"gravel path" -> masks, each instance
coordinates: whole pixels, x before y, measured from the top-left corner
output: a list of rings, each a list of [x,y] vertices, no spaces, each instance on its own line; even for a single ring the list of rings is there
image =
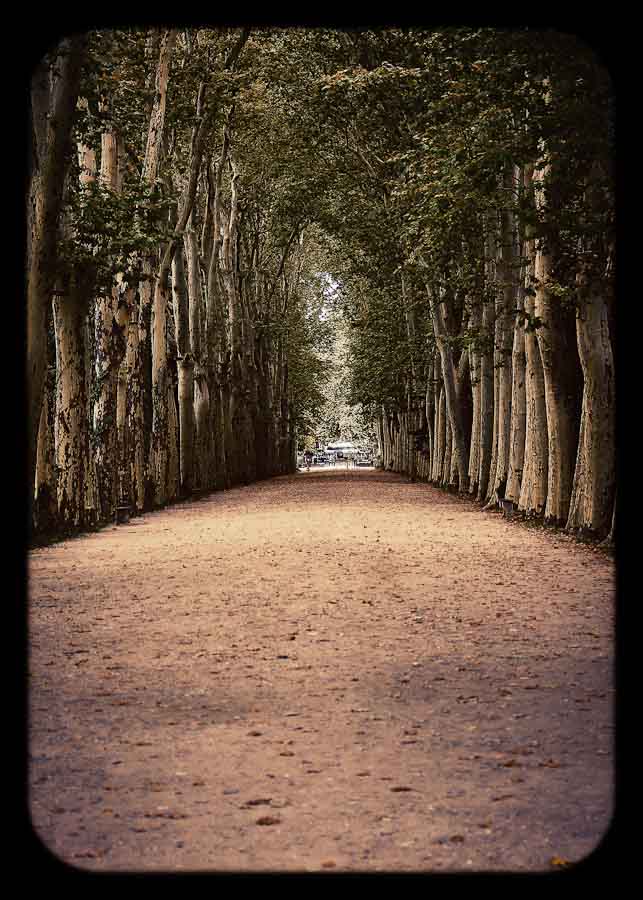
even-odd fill
[[[53,854],[75,867],[94,870],[340,871],[549,871],[590,854],[610,825],[613,789],[613,663],[614,561],[561,535],[525,527],[430,486],[377,470],[336,468],[278,478],[175,506],[29,553],[29,801],[32,824]]]

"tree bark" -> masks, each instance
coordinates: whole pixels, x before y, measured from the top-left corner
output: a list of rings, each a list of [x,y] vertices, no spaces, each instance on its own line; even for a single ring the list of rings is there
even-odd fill
[[[514,201],[515,188],[513,168],[508,167],[503,174],[503,185],[504,204],[500,211],[500,237],[496,267],[499,282],[496,303],[494,361],[494,375],[497,385],[495,440],[495,458],[493,466],[493,479],[487,490],[487,495],[491,500],[498,490],[504,495],[509,474],[510,438],[513,381],[512,374],[512,356],[514,311],[517,300],[517,275],[519,270],[516,264],[516,255],[513,217],[510,208]]]
[[[107,295],[96,299],[94,315],[94,329],[95,351],[94,359],[95,399],[93,410],[94,453],[97,476],[98,516],[105,521],[113,518],[118,500],[119,449],[118,440],[117,410],[118,372],[126,353],[129,316],[129,307],[121,285],[117,283]],[[118,192],[120,183],[118,139],[114,132],[105,132],[101,139],[101,182],[112,192]]]
[[[178,388],[179,425],[180,491],[182,496],[187,496],[192,492],[194,481],[194,441],[195,433],[194,410],[194,356],[192,352],[191,334],[195,331],[195,316],[191,316],[188,287],[185,276],[182,247],[178,246],[172,262],[174,319],[176,332]]]
[[[87,416],[88,396],[86,361],[88,290],[81,273],[73,272],[64,290],[57,291],[53,302],[57,377],[55,428],[55,450],[57,477],[58,520],[63,527],[79,528],[86,524],[86,507],[89,491],[89,437]]]
[[[604,536],[611,526],[615,488],[615,375],[606,304],[599,285],[585,285],[581,284],[583,292],[576,316],[578,350],[584,378],[580,432],[567,530],[581,530]]]
[[[34,485],[38,434],[46,373],[47,318],[56,276],[57,236],[65,180],[71,147],[71,129],[79,89],[81,69],[87,37],[81,34],[64,39],[49,59],[44,59],[35,70],[31,86],[31,113],[32,137],[27,210],[27,309],[26,313],[27,423],[28,485]]]
[[[477,496],[480,464],[481,409],[481,363],[478,332],[482,322],[482,312],[480,304],[475,303],[470,313],[470,325],[473,335],[473,339],[469,346],[469,364],[472,399],[472,423],[469,456],[469,493]]]
[[[35,500],[34,519],[35,527],[39,532],[48,533],[54,529],[57,515],[57,499],[55,465],[54,448],[54,437],[55,367],[51,366],[54,371],[54,377],[46,377],[37,445],[37,458],[34,502]]]
[[[547,419],[548,447],[548,481],[545,520],[552,523],[565,523],[568,517],[578,436],[578,423],[576,419],[579,362],[572,337],[573,320],[571,311],[566,309],[551,293],[550,282],[552,263],[550,238],[540,238],[536,241],[534,271],[536,283],[535,315],[543,324],[536,331],[542,361]],[[536,205],[541,208],[546,204],[542,183],[549,171],[548,164],[534,170],[533,179],[537,186]]]
[[[485,499],[490,476],[493,446],[494,401],[493,354],[492,342],[493,326],[495,314],[492,304],[488,301],[483,304],[482,321],[482,330],[480,342],[479,369],[479,453],[478,486],[477,498],[480,502]]]
[[[213,467],[214,445],[209,427],[210,413],[210,396],[206,352],[204,348],[205,326],[205,306],[201,282],[197,236],[193,213],[188,221],[188,227],[184,239],[187,267],[190,343],[194,359],[193,386],[194,444],[194,486],[201,489],[211,484],[209,474]]]
[[[435,295],[431,285],[426,283],[430,309],[436,343],[439,351],[442,365],[442,376],[444,387],[447,414],[451,428],[453,444],[453,449],[456,455],[459,486],[460,491],[468,491],[468,448],[465,442],[464,426],[456,392],[456,373],[451,345],[448,340],[449,336],[445,320],[445,313],[442,302]]]
[[[139,284],[137,303],[132,313],[133,326],[129,329],[126,362],[129,388],[127,402],[127,442],[130,460],[129,485],[131,501],[138,513],[166,495],[166,485],[159,486],[155,480],[158,473],[151,470],[151,444],[160,444],[158,430],[151,440],[152,424],[147,418],[154,419],[154,401],[161,396],[160,381],[165,380],[162,371],[163,367],[157,362],[155,376],[151,373],[152,328],[156,330],[157,352],[159,332],[165,329],[165,313],[160,308],[161,302],[152,286],[153,260],[149,257],[142,261],[143,279]],[[151,187],[156,182],[159,172],[161,149],[165,125],[167,94],[171,56],[177,35],[177,29],[167,29],[161,34],[155,78],[155,92],[150,116],[141,181]],[[160,457],[153,460],[155,469],[164,468],[165,450],[159,446]],[[157,319],[153,326],[151,309],[153,292],[161,321]],[[166,399],[156,411],[156,425],[160,425],[158,416],[164,417],[167,404]],[[152,401],[151,416],[146,408],[148,400]]]
[[[523,325],[516,316],[512,353],[512,384],[511,417],[509,447],[509,461],[507,483],[505,494],[505,498],[517,504],[519,500],[525,451],[526,429],[526,372],[525,335]]]
[[[535,304],[535,295],[533,287],[533,240],[527,240],[525,254],[528,259],[524,307],[526,316],[524,335],[525,363],[525,401],[526,405],[525,420],[525,440],[523,468],[518,505],[520,511],[528,515],[542,516],[546,506],[548,476],[548,442],[544,380],[540,352],[533,323]]]
[[[168,280],[166,272],[164,277],[159,277],[155,284],[151,323],[152,374],[152,424],[150,450],[150,473],[154,488],[154,501],[156,506],[163,506],[168,498],[168,477],[169,443],[168,436],[170,380],[167,355],[167,326]]]

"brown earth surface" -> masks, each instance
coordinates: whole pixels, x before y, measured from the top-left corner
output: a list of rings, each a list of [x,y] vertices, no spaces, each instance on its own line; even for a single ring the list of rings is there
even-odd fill
[[[614,784],[614,560],[561,534],[526,527],[433,487],[380,471],[335,468],[277,478],[171,507],[29,553],[29,811],[36,834],[56,857],[76,868],[105,871],[550,871],[585,858],[599,843],[610,825]]]

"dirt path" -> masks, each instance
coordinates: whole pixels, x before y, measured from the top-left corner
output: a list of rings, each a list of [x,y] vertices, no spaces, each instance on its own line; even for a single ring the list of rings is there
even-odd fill
[[[30,554],[30,806],[33,825],[54,854],[77,867],[99,870],[515,870],[548,871],[563,860],[578,861],[596,846],[609,824],[613,789],[612,750],[614,565],[605,555],[555,535],[527,529],[428,486],[372,470],[327,470],[279,478],[174,507]]]

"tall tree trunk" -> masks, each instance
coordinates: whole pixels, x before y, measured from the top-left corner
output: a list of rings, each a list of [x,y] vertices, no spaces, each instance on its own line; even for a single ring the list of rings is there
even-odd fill
[[[446,431],[447,425],[445,392],[443,383],[440,382],[438,397],[436,402],[435,419],[435,439],[434,454],[432,472],[432,481],[437,484],[440,484],[444,460],[446,440]]]
[[[456,454],[459,485],[460,491],[466,491],[468,487],[468,448],[465,441],[464,425],[462,418],[461,410],[457,401],[456,386],[456,371],[445,318],[445,313],[442,302],[435,295],[432,287],[428,282],[426,285],[435,338],[440,355],[442,366],[442,373],[445,395],[447,414],[451,428],[453,444],[453,450]]]
[[[472,309],[470,317],[470,324],[473,334],[473,340],[469,346],[469,362],[472,397],[472,424],[469,457],[469,493],[477,496],[480,465],[481,410],[481,356],[479,344],[479,338],[477,333],[482,323],[482,312],[480,304],[475,303]]]
[[[54,448],[55,378],[46,377],[38,437],[35,488],[35,501],[34,520],[37,530],[43,533],[50,533],[55,526],[57,513],[57,499]]]
[[[56,50],[39,64],[33,75],[31,87],[31,112],[32,116],[31,153],[27,208],[27,272],[26,349],[28,485],[33,486],[35,477],[37,442],[46,374],[47,319],[56,276],[57,238],[60,213],[71,145],[70,137],[87,37],[81,34],[64,39]]]
[[[497,491],[505,494],[509,471],[510,438],[512,390],[512,356],[514,312],[517,298],[517,277],[519,270],[516,264],[516,254],[513,216],[510,209],[514,202],[515,186],[513,167],[507,167],[503,175],[503,188],[504,204],[500,211],[500,238],[496,266],[499,281],[496,303],[494,360],[494,375],[497,385],[495,437],[495,459],[492,465],[493,479],[487,489],[487,497],[491,500]]]
[[[201,283],[197,235],[193,213],[188,221],[188,227],[184,240],[187,265],[187,273],[190,343],[195,361],[193,375],[194,457],[194,487],[203,488],[209,484],[209,473],[213,465],[214,445],[209,427],[210,411],[210,396],[206,353],[204,349],[205,327],[205,305]]]
[[[425,369],[426,384],[425,401],[425,420],[427,436],[426,435],[424,477],[430,477],[430,462],[432,459],[434,440],[434,417],[435,395],[435,384],[433,378],[433,359],[430,357]]]
[[[610,529],[614,505],[615,483],[615,371],[608,322],[607,307],[599,285],[586,285],[581,282],[582,294],[576,317],[578,350],[583,372],[584,382],[580,431],[572,495],[567,523],[567,530],[583,530],[603,535]]]
[[[168,500],[168,477],[169,443],[168,437],[169,405],[171,385],[167,354],[167,322],[168,286],[167,272],[156,280],[152,310],[151,331],[152,366],[152,425],[150,451],[150,471],[155,491],[154,501],[157,506],[163,506]]]
[[[526,256],[528,260],[526,275],[525,309],[526,319],[524,334],[525,364],[525,395],[526,403],[524,460],[518,505],[520,510],[528,515],[543,515],[547,499],[548,441],[545,400],[544,380],[540,352],[533,323],[535,304],[533,285],[533,241],[526,241]]]
[[[177,352],[178,392],[180,448],[180,488],[182,496],[189,496],[193,487],[194,463],[193,453],[195,432],[194,413],[194,357],[192,352],[191,335],[195,330],[195,316],[190,315],[188,286],[186,282],[182,247],[178,246],[172,262],[172,286]]]
[[[536,241],[534,271],[536,282],[535,315],[543,324],[536,331],[541,355],[545,389],[548,441],[548,481],[545,520],[554,523],[565,523],[568,517],[578,436],[577,402],[579,360],[573,349],[573,320],[571,311],[564,308],[551,292],[550,283],[552,264],[550,239],[541,237]],[[542,183],[549,171],[549,165],[534,170],[533,179],[537,186],[536,195],[537,205],[542,208],[546,203]]]
[[[87,415],[88,391],[86,361],[88,286],[82,274],[77,271],[72,273],[64,290],[57,290],[53,305],[56,348],[57,380],[55,426],[55,452],[58,477],[57,485],[58,519],[63,526],[78,528],[86,524],[86,505],[88,490],[89,436]]]
[[[456,388],[456,395],[457,401],[462,417],[464,431],[465,443],[470,446],[471,423],[467,414],[470,410],[467,405],[468,397],[470,390],[469,367],[469,354],[466,348],[461,351],[457,369]],[[449,477],[449,484],[452,488],[457,486],[457,460],[455,454],[452,454],[451,466]]]
[[[161,407],[154,410],[156,399],[161,396],[160,381],[167,387],[163,366],[158,361],[152,376],[152,330],[155,330],[157,353],[159,349],[159,331],[165,331],[165,313],[160,308],[161,301],[153,290],[153,260],[148,256],[142,263],[143,278],[139,285],[136,305],[132,313],[132,320],[138,326],[129,329],[126,363],[128,371],[127,428],[127,442],[130,459],[130,495],[136,511],[140,511],[165,497],[166,485],[159,486],[156,480],[158,472],[150,470],[150,452],[154,452],[154,468],[164,468],[165,450],[158,445],[159,459],[152,449],[152,443],[159,445],[159,414],[163,420],[168,400],[161,400]],[[149,121],[142,174],[142,182],[151,187],[159,175],[160,159],[165,123],[170,62],[178,30],[166,28],[160,36],[158,58],[156,69],[154,97]],[[161,321],[157,317],[153,326],[151,309],[153,294]],[[156,433],[150,438],[153,431],[152,419],[156,416]]]
[[[98,515],[103,520],[112,519],[118,500],[119,484],[117,410],[118,372],[125,355],[127,343],[127,328],[129,321],[129,308],[120,285],[115,285],[109,293],[96,299],[94,315],[95,352],[94,356],[95,396],[93,411],[94,455],[97,475]],[[101,139],[101,181],[111,192],[118,192],[120,183],[118,139],[114,132],[105,132]]]
[[[482,502],[486,497],[490,474],[493,446],[494,408],[493,348],[492,343],[493,326],[495,315],[492,304],[488,301],[483,304],[482,323],[482,332],[480,341],[479,370],[479,454],[478,487],[477,499]]]
[[[512,387],[509,462],[507,482],[505,497],[517,504],[519,500],[525,451],[526,431],[526,366],[524,325],[516,317],[512,353]]]
[[[126,400],[126,432],[123,443],[127,448],[128,463],[126,477],[127,496],[130,500],[135,511],[140,513],[146,508],[148,493],[147,441],[145,398],[148,388],[148,370],[150,355],[149,314],[151,299],[151,282],[147,280],[141,282],[135,295],[129,328],[125,364],[125,371],[127,395]],[[151,264],[144,262],[144,271],[151,279]]]

